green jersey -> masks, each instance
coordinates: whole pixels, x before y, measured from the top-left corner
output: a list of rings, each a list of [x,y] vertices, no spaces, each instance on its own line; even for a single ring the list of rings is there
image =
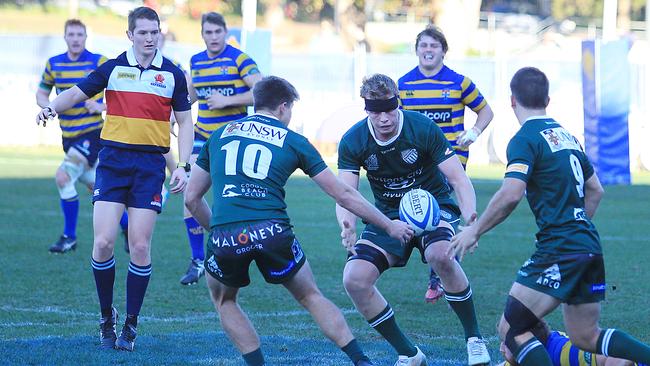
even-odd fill
[[[290,130],[277,119],[260,114],[256,114],[230,123],[216,130],[207,141],[200,152],[196,164],[205,171],[209,172],[212,180],[213,200],[211,227],[228,223],[269,219],[287,219],[284,187],[290,175],[298,168],[311,177],[315,176],[327,168],[321,156],[305,137]]]
[[[533,117],[525,122],[509,143],[507,153],[508,162],[505,177],[520,179],[527,183],[526,192],[528,201],[540,231],[536,234],[538,251],[549,254],[584,253],[602,254],[597,231],[585,212],[584,195],[584,183],[595,173],[578,140],[553,119],[546,117]]]
[[[419,188],[430,191],[440,204],[455,204],[450,195],[451,190],[444,175],[438,170],[438,165],[455,154],[441,129],[432,120],[417,112],[399,110],[398,134],[387,142],[378,141],[375,137],[371,122],[366,118],[358,122],[345,133],[339,144],[338,170],[349,171],[358,174],[362,166],[365,170],[375,199],[375,206],[391,219],[397,219],[400,199],[407,192],[415,188]]]

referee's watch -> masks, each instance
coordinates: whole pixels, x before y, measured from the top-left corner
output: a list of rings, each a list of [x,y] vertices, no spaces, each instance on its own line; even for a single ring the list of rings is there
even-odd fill
[[[189,173],[191,170],[191,165],[187,162],[180,162],[175,166],[178,168],[183,168],[186,173]]]

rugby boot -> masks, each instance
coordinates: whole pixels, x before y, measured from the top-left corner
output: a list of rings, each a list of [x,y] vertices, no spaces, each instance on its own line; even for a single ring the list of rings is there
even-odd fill
[[[118,318],[118,314],[115,308],[113,306],[112,311],[112,315],[108,317],[101,317],[99,326],[100,330],[100,338],[101,348],[106,349],[113,349],[117,338],[116,331],[116,325]]]
[[[436,273],[432,270],[430,270],[430,275],[429,284],[427,290],[425,294],[425,301],[434,304],[444,295],[444,291],[441,284],[440,279]]]
[[[130,351],[130,352],[134,350],[134,345],[135,339],[137,335],[137,328],[130,324],[125,324],[123,327],[119,337],[115,343],[115,349],[120,350]]]
[[[467,342],[468,365],[472,366],[477,365],[489,365],[491,359],[484,340],[477,337],[470,337]]]
[[[77,245],[76,239],[70,238],[62,234],[59,239],[53,244],[49,248],[49,253],[57,253],[62,254],[67,252],[71,250],[75,250]]]
[[[418,347],[416,347],[417,351],[416,355],[410,357],[402,355],[399,355],[397,361],[394,366],[427,366],[426,356],[422,352]]]
[[[198,282],[200,277],[204,275],[205,271],[204,267],[203,260],[199,259],[192,259],[185,275],[181,278],[180,283],[183,285],[190,285]]]

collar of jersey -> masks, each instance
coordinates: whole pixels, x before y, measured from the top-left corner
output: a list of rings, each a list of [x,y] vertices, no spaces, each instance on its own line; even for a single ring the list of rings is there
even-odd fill
[[[271,115],[258,112],[255,112],[252,116],[256,115],[262,117],[263,117],[269,120],[268,122],[276,124],[279,126],[283,128],[284,128],[288,127],[283,125],[285,124],[283,123],[275,117]]]
[[[528,118],[524,121],[524,124],[529,121],[534,120],[552,120],[553,118],[547,115],[542,115],[538,116],[532,116]]]
[[[379,146],[386,146],[391,144],[400,136],[402,129],[403,125],[403,121],[404,119],[402,110],[398,110],[398,130],[395,136],[394,136],[390,139],[387,141],[381,141],[376,138],[372,124],[368,116],[367,120],[367,123],[370,133],[375,141]]]
[[[84,49],[80,55],[77,59],[78,60],[71,60],[67,52],[65,53],[65,57],[68,62],[81,62],[86,61],[87,55],[88,54],[91,52],[86,49]]]
[[[134,53],[133,48],[134,47],[132,47],[127,50],[126,55],[129,65],[133,66],[137,66],[139,65]],[[156,53],[152,62],[151,65],[156,67],[160,69],[162,65],[163,59],[161,52],[157,49],[156,48]]]

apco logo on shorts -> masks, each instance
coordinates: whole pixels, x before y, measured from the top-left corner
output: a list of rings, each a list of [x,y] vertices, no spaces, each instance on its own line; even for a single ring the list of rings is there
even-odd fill
[[[251,121],[239,121],[230,123],[222,132],[221,137],[222,138],[234,136],[245,137],[251,139],[269,143],[282,148],[288,132],[286,129],[269,125],[268,124]]]
[[[543,274],[537,279],[536,283],[540,285],[555,289],[559,289],[561,282],[561,276],[558,264],[554,264],[545,270],[544,270]]]
[[[452,122],[452,111],[450,107],[446,109],[434,109],[424,110],[420,111],[420,112],[436,123],[447,123]]]
[[[162,207],[162,199],[161,195],[157,193],[158,194],[154,194],[154,195],[151,202],[150,201],[150,205],[158,207]]]

